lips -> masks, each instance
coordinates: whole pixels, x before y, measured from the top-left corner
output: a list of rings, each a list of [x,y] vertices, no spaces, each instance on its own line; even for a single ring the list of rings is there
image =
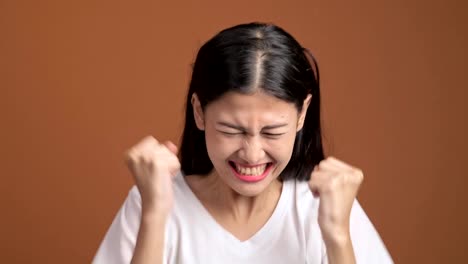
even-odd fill
[[[249,166],[241,165],[232,161],[229,161],[229,164],[235,175],[238,178],[243,181],[248,182],[254,182],[259,181],[265,178],[268,174],[272,167],[273,163],[271,162],[266,163],[252,166]]]

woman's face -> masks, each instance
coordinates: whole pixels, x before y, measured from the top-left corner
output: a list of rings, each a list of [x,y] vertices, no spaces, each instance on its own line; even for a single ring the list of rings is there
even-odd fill
[[[296,134],[302,127],[303,120],[310,98],[306,99],[302,112],[298,112],[294,104],[282,100],[262,92],[246,95],[232,92],[228,92],[217,100],[207,105],[204,112],[202,111],[196,95],[192,99],[197,127],[205,131],[206,144],[209,156],[220,179],[232,189],[243,196],[254,196],[259,194],[277,178],[286,166],[291,158]]]

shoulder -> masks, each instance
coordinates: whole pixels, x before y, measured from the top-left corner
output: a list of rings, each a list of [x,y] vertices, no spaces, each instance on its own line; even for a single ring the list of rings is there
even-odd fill
[[[194,193],[198,193],[201,189],[203,189],[203,181],[205,177],[198,175],[186,175],[178,174],[176,178],[178,184],[186,184]]]
[[[361,205],[357,199],[353,202],[350,218],[350,226],[351,238],[356,257],[357,263],[393,263],[392,259],[383,242],[379,234]],[[296,212],[299,217],[300,221],[303,225],[303,231],[307,241],[308,253],[314,252],[320,254],[319,248],[321,248],[321,254],[326,255],[326,251],[324,243],[320,233],[320,229],[318,223],[318,217],[320,202],[320,197],[314,197],[311,192],[307,181],[294,181],[294,191]]]
[[[130,190],[125,201],[118,212],[99,247],[92,263],[129,263],[132,256],[134,247],[137,239],[137,235],[140,223],[141,213],[141,198],[138,190],[136,186],[133,186]]]
[[[391,257],[378,232],[365,212],[358,200],[355,200],[351,211],[350,220],[350,228],[351,238],[357,262],[360,263],[393,263]]]
[[[320,199],[313,196],[307,181],[291,180],[293,185],[295,203],[298,210],[310,217],[313,216],[317,217],[319,203]]]

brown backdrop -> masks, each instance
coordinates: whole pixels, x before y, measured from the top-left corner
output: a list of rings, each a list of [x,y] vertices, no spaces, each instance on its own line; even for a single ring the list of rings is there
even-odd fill
[[[276,1],[189,1],[185,2],[135,1],[1,1],[0,5],[0,43],[1,191],[0,258],[3,263],[89,263],[132,183],[122,161],[124,150],[145,135],[152,134],[158,138],[178,141],[182,124],[183,100],[189,78],[190,66],[200,45],[220,29],[236,24],[255,20],[274,22],[284,27],[315,53],[321,67],[327,152],[364,169],[366,176],[359,198],[397,263],[458,263],[467,258],[466,244],[468,216],[466,208],[468,197],[466,193],[467,131],[466,117],[467,81],[467,1],[403,1]]]

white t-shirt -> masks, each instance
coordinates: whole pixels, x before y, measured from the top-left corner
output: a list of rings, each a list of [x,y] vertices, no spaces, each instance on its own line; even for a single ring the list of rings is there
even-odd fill
[[[247,263],[264,264],[306,263],[310,264],[327,263],[326,250],[317,220],[318,213],[319,199],[312,196],[307,182],[300,182],[292,180],[284,182],[281,195],[277,205],[272,215],[265,225],[252,237],[245,241],[241,241],[220,226],[208,212],[190,189],[182,175],[178,174],[174,180],[174,208],[166,224],[165,237],[164,263],[203,264],[231,264]],[[93,260],[95,264],[111,264],[130,263],[137,238],[140,223],[141,211],[141,199],[138,189],[134,186],[130,191],[126,200],[114,220]],[[356,200],[351,211],[350,225],[351,237],[357,263],[384,264],[393,262],[381,239],[360,205]]]

